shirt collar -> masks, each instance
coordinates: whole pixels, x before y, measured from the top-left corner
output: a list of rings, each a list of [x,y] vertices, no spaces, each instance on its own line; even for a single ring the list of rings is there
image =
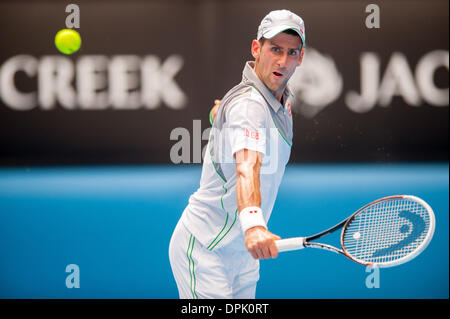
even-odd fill
[[[256,74],[254,70],[254,61],[248,61],[245,65],[243,72],[243,82],[247,83],[254,86],[263,96],[276,113],[282,105],[274,96],[261,80],[259,78]],[[285,105],[289,97],[294,97],[287,86],[283,93],[283,100]]]

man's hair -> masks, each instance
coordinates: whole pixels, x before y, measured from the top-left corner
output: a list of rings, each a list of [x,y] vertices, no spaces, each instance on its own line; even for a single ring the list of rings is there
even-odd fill
[[[283,33],[290,35],[296,36],[300,38],[302,45],[303,48],[303,43],[298,33],[295,31],[291,29],[287,29],[282,32]],[[262,47],[264,43],[265,43],[267,39],[263,37],[262,37],[258,40],[261,44]]]

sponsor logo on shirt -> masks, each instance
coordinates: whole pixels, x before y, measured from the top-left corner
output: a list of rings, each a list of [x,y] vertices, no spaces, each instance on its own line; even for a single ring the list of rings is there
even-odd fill
[[[259,140],[259,133],[255,131],[251,131],[246,128],[244,128],[244,136],[257,140]]]

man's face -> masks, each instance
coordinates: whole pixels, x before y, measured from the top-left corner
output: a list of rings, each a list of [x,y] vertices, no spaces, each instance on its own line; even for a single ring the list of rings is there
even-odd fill
[[[295,71],[296,67],[300,65],[303,57],[304,49],[300,51],[301,41],[300,37],[283,33],[281,33],[271,39],[267,39],[262,46],[259,41],[255,40],[252,43],[252,54],[255,59],[255,73],[269,89],[277,99],[280,99],[289,79]]]

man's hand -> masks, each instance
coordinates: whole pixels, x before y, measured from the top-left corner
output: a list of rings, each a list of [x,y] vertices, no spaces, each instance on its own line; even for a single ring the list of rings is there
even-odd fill
[[[276,246],[275,241],[281,239],[278,235],[273,234],[263,227],[257,226],[247,230],[245,234],[245,244],[248,250],[254,259],[261,259],[276,258],[278,255],[278,251]]]
[[[211,117],[211,121],[213,122],[217,113],[218,108],[220,104],[221,100],[216,99],[215,101],[214,99],[214,105],[211,110],[210,113]]]

